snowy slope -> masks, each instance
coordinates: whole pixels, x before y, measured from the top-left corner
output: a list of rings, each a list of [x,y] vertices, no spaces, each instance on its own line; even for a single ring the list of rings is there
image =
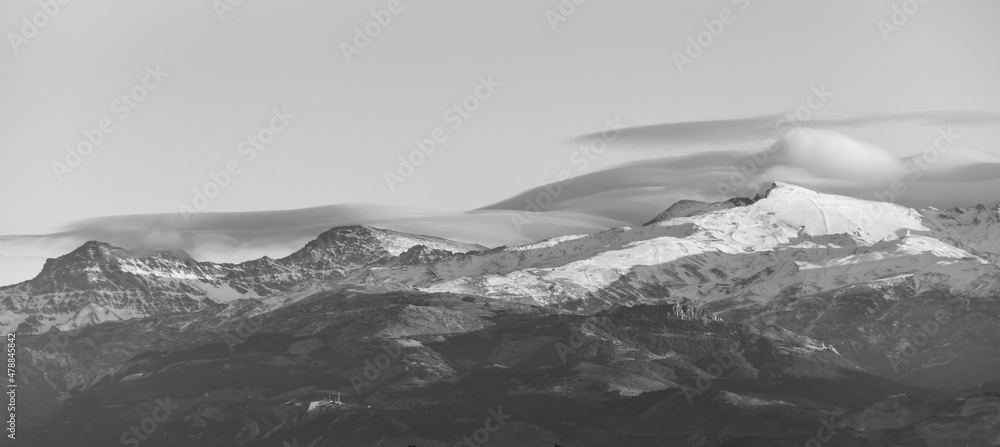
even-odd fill
[[[971,208],[954,208],[942,211],[931,208],[921,212],[938,237],[956,246],[961,247],[986,259],[996,264],[1000,264],[1000,205],[990,208],[983,205]]]
[[[852,284],[914,276],[922,281],[948,282],[957,292],[980,293],[995,289],[1000,272],[995,264],[967,250],[948,243],[950,239],[918,211],[892,204],[819,193],[779,182],[761,199],[746,205],[712,210],[700,206],[693,212],[637,228],[619,228],[591,235],[568,237],[517,248],[450,257],[428,265],[373,270],[373,274],[429,291],[446,291],[498,297],[529,296],[543,304],[657,301],[664,298],[687,299],[701,304],[722,299],[765,301],[783,293],[814,293]]]

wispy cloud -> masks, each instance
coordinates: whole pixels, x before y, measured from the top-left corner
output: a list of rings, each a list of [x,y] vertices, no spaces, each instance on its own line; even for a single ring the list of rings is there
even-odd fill
[[[779,123],[788,118],[785,113],[777,113],[755,117],[721,120],[671,123],[633,127],[625,129],[619,141],[619,147],[641,147],[653,144],[673,144],[700,143],[717,144],[780,137]],[[983,126],[1000,124],[1000,113],[976,111],[928,111],[924,112],[894,113],[842,113],[826,112],[818,113],[809,120],[808,127],[816,129],[842,130],[850,128],[893,123],[903,123],[926,127],[938,127],[950,125],[961,126]],[[582,142],[599,136],[600,132],[572,138],[573,142]]]
[[[835,131],[814,129],[800,128],[751,151],[723,149],[637,160],[574,178],[551,208],[610,218],[638,225],[681,198],[716,202],[734,196],[754,196],[776,180],[792,183],[822,192],[847,195],[869,200],[880,200],[876,194],[902,185],[907,192],[893,197],[896,203],[913,207],[943,207],[996,203],[1000,198],[1000,157],[958,145],[928,154],[931,164],[920,160],[923,154],[899,157],[880,147]],[[766,136],[764,122],[774,123],[774,116],[744,120],[689,123],[628,129],[621,136],[634,142],[697,142],[729,140],[744,142],[749,136]],[[946,113],[938,114],[871,115],[866,118],[857,117],[819,120],[825,127],[858,125],[880,120],[915,120],[922,124],[961,122],[967,125],[984,124],[1000,119],[1000,115],[973,113]],[[545,185],[484,208],[491,210],[524,210],[527,199],[545,190]],[[935,143],[932,139],[924,145],[930,149]]]

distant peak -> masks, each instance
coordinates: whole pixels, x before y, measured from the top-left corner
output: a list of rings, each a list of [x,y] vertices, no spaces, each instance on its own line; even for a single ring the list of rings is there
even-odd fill
[[[332,228],[320,234],[317,238],[320,239],[324,239],[346,235],[357,234],[362,234],[369,235],[381,230],[371,227],[360,225],[351,225],[347,226],[341,226]]]
[[[164,258],[169,258],[186,261],[194,259],[189,253],[182,249],[177,249],[157,250],[150,256],[154,256]]]
[[[763,193],[763,198],[771,197],[773,193],[796,193],[817,194],[816,191],[796,185],[784,182],[776,181]]]
[[[108,256],[112,253],[125,252],[125,250],[107,243],[94,240],[86,242],[65,256],[82,256],[88,258],[104,258]]]
[[[754,198],[744,197],[736,197],[720,202],[710,203],[693,200],[681,200],[676,202],[664,211],[643,225],[647,226],[677,218],[690,217],[731,208],[747,206],[751,205],[764,198],[758,193]]]
[[[111,259],[128,257],[137,258],[153,258],[170,259],[184,261],[194,261],[193,257],[183,249],[163,249],[159,250],[145,249],[133,251],[104,242],[93,240],[86,242],[71,252],[59,258],[63,258],[75,260],[83,259],[88,260],[106,261]]]
[[[625,321],[642,321],[663,323],[670,319],[687,320],[695,320],[704,322],[721,321],[723,320],[713,313],[703,308],[687,304],[673,303],[662,303],[658,304],[642,304],[629,307],[624,306],[598,312],[596,316],[604,316]]]

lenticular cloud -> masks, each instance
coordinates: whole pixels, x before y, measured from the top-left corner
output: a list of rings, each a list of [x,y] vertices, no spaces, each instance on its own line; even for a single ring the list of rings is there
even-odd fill
[[[996,193],[1000,188],[1000,159],[977,150],[955,146],[942,151],[928,146],[934,153],[900,157],[879,146],[828,129],[796,128],[775,141],[754,138],[716,148],[676,155],[668,144],[660,146],[656,135],[650,136],[648,128],[641,128],[639,138],[626,129],[623,138],[662,155],[656,158],[644,158],[577,177],[558,186],[548,185],[532,189],[483,209],[524,211],[533,200],[550,191],[560,191],[557,197],[548,197],[549,209],[640,224],[680,199],[717,201],[739,196],[750,197],[762,192],[775,181],[797,184],[820,192],[851,196],[868,200],[889,200],[902,205],[913,207],[995,204],[1000,198]]]
[[[867,182],[887,182],[900,177],[902,162],[898,157],[882,148],[833,131],[801,128],[793,130],[779,143],[784,156],[789,164],[802,169],[818,177]]]

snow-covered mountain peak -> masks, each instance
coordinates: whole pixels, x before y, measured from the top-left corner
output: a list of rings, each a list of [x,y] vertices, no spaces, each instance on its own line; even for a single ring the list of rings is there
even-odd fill
[[[110,244],[94,240],[86,242],[76,249],[60,258],[67,258],[75,260],[82,260],[105,261],[124,256],[129,256],[127,250]]]
[[[422,245],[430,249],[458,253],[486,249],[479,245],[456,242],[434,237],[409,234],[365,226],[346,226],[332,229],[325,232],[296,252],[280,260],[280,262],[304,265],[316,270],[336,270],[343,274],[350,271],[378,261],[401,255],[415,246]]]
[[[544,304],[587,306],[611,303],[690,299],[698,304],[722,300],[744,300],[762,303],[787,293],[818,293],[849,285],[895,278],[924,278],[920,281],[947,281],[955,291],[990,290],[1000,281],[1000,271],[995,264],[984,261],[981,242],[963,245],[952,243],[918,211],[893,204],[822,193],[786,183],[775,183],[760,200],[711,204],[690,201],[672,208],[677,213],[653,224],[634,228],[618,228],[588,235],[554,239],[530,245],[446,258],[428,264],[379,268],[373,274],[428,291],[463,293],[497,297],[529,296]],[[964,228],[955,230],[958,235],[969,234]]]
[[[182,249],[170,249],[168,250],[158,250],[152,253],[148,254],[142,257],[153,257],[161,259],[168,259],[186,262],[196,262],[194,258],[189,253]]]
[[[340,247],[345,245],[371,244],[376,245],[392,256],[397,256],[417,245],[423,245],[428,248],[438,250],[446,250],[459,253],[477,250],[484,250],[485,247],[475,244],[463,243],[435,237],[410,234],[384,229],[367,226],[344,226],[334,228],[323,233],[305,246],[303,250],[313,250],[320,248]]]
[[[763,198],[773,197],[776,195],[798,194],[796,195],[819,195],[820,193],[810,189],[789,183],[779,181],[775,181],[763,194]]]
[[[869,245],[879,241],[901,237],[908,232],[928,231],[919,212],[896,204],[863,200],[852,197],[821,193],[799,186],[783,182],[775,182],[763,194],[753,198],[735,198],[720,202],[710,203],[688,200],[678,201],[647,224],[673,225],[683,221],[690,221],[701,227],[730,232],[734,230],[733,226],[742,228],[742,232],[754,232],[751,227],[760,227],[759,236],[774,236],[781,232],[776,228],[792,228],[792,236],[804,234],[814,236],[845,234],[855,237]]]
[[[903,236],[908,231],[928,231],[919,212],[915,210],[891,203],[864,200],[846,196],[819,193],[805,188],[777,181],[767,192],[764,198],[747,207],[748,209],[773,216],[776,222],[798,228],[811,235],[850,234],[869,244],[882,240],[893,239]]]

